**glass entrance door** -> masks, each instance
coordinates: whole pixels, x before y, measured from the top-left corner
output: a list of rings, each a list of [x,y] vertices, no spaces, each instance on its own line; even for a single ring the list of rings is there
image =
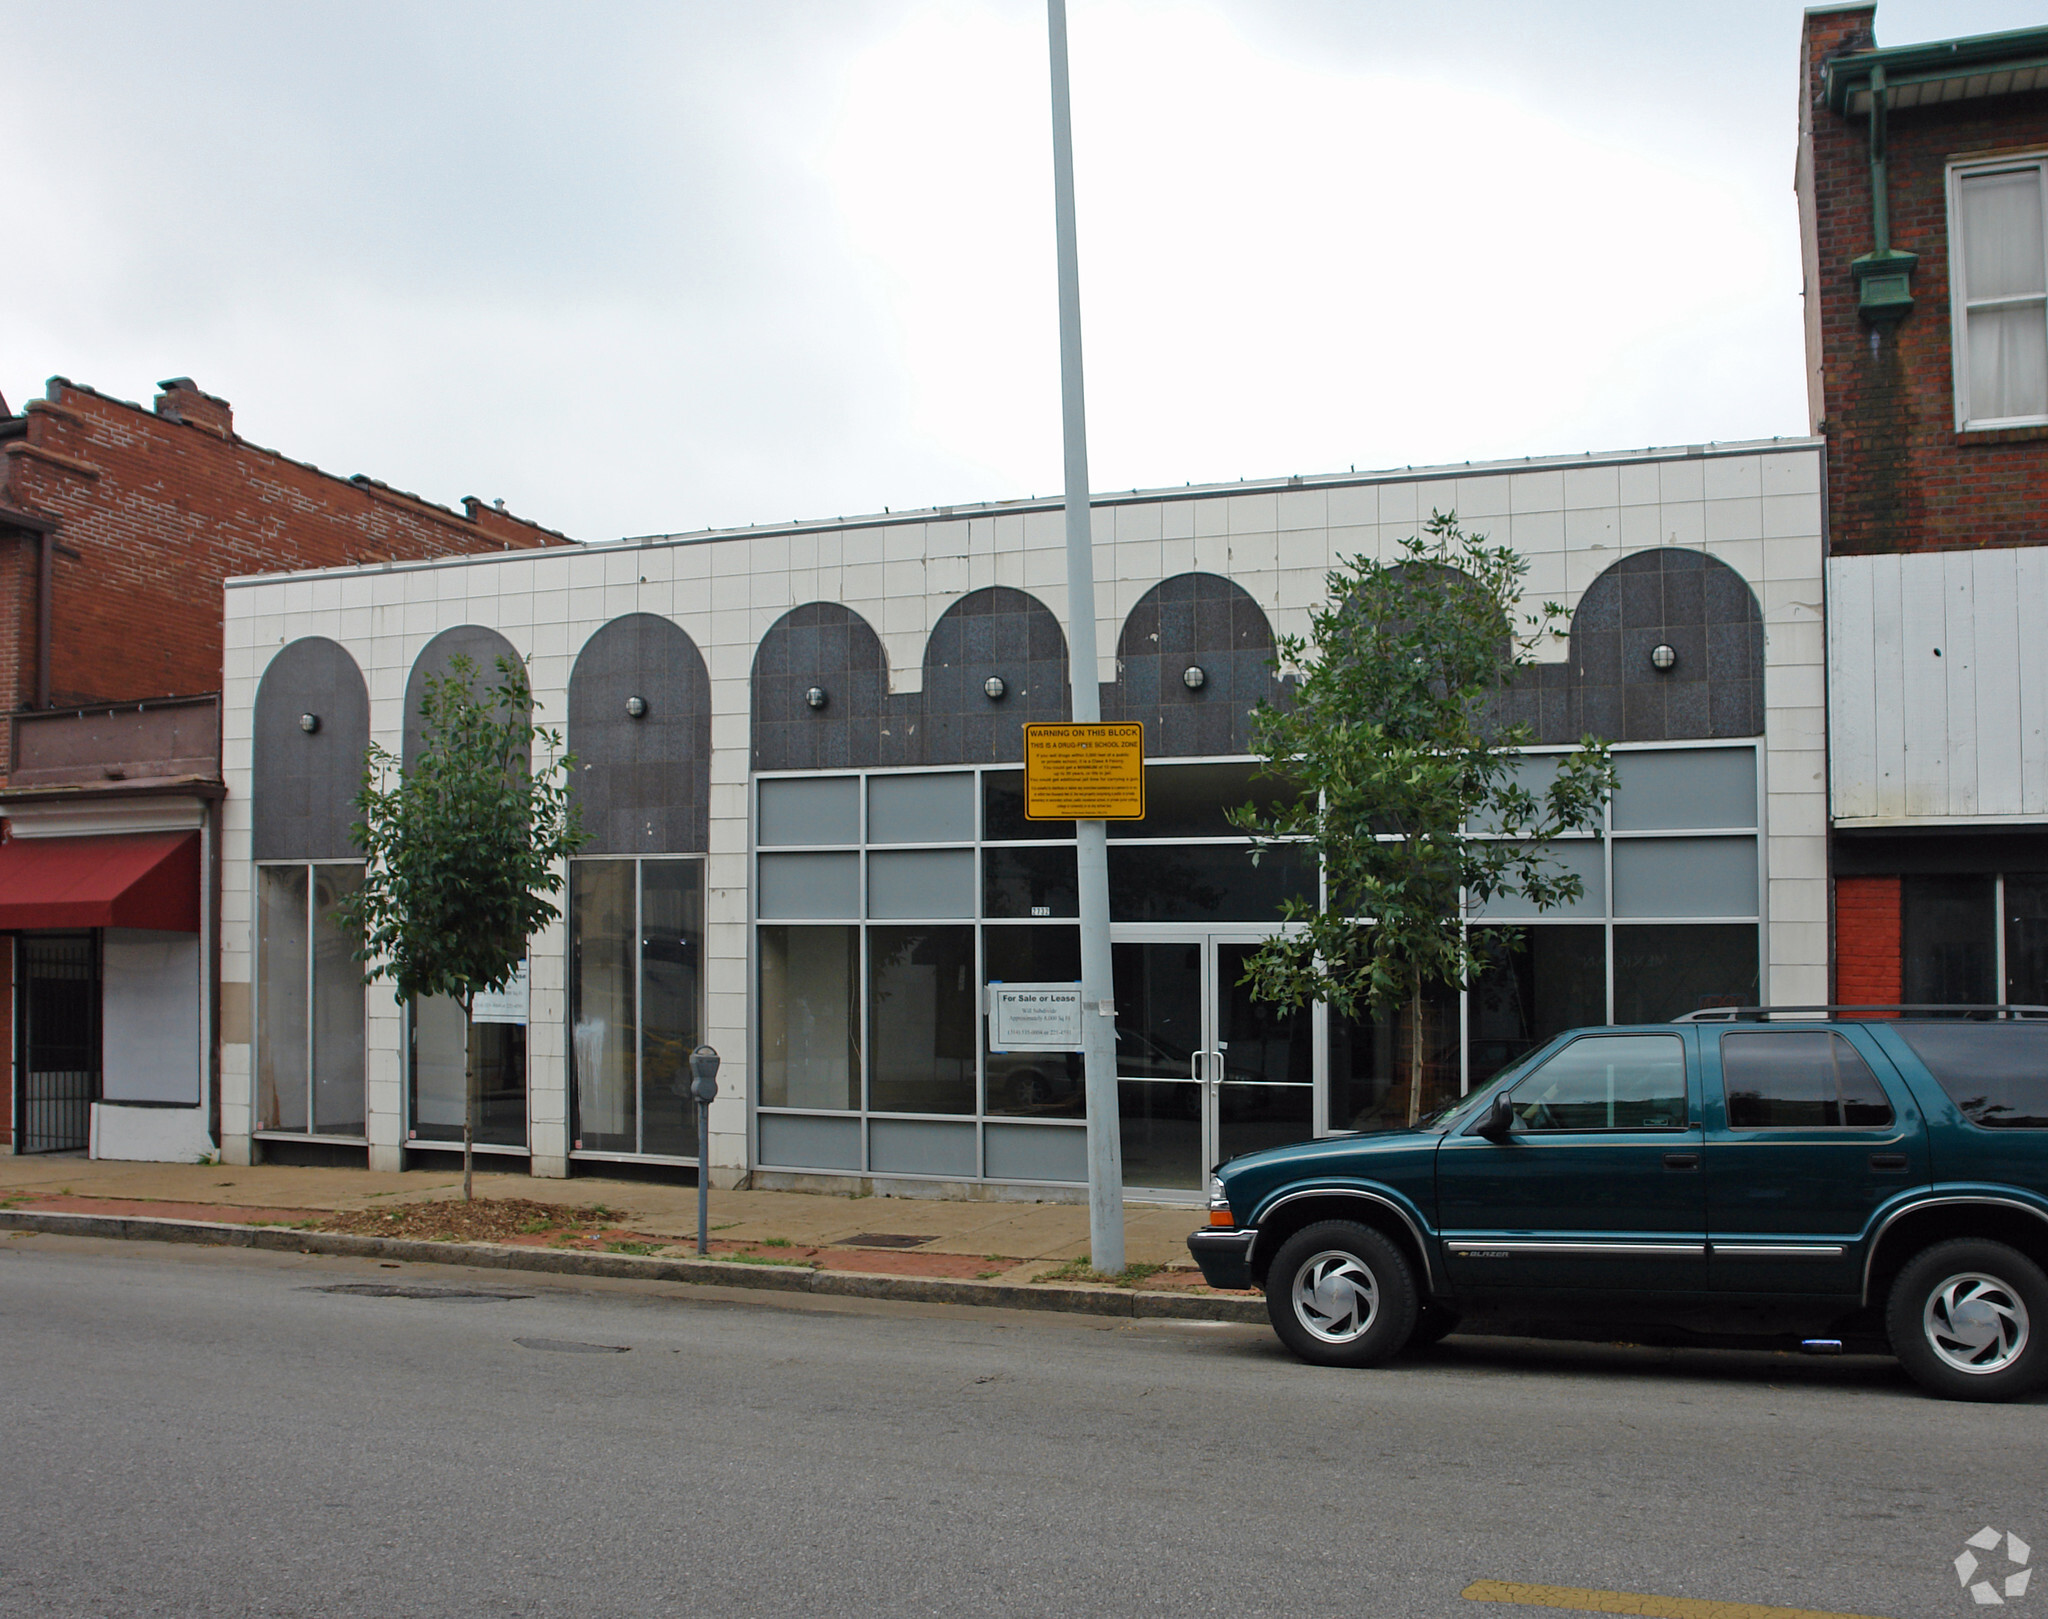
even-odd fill
[[[1312,1023],[1308,1008],[1287,1011],[1256,1001],[1239,982],[1258,938],[1205,933],[1131,939],[1112,944],[1117,1001],[1116,1036],[1124,1183],[1136,1190],[1200,1191],[1210,1165],[1257,1148],[1307,1138],[1314,1133]]]

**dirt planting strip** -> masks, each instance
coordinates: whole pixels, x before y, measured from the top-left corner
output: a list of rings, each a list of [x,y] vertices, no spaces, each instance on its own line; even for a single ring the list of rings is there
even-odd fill
[[[141,1216],[0,1208],[0,1229],[133,1241],[165,1241],[571,1275],[644,1280],[832,1296],[1069,1312],[1116,1317],[1264,1323],[1264,1303],[1245,1296],[1195,1296],[1119,1287],[1005,1283],[940,1277],[865,1274],[795,1265],[746,1264],[714,1259],[655,1257],[495,1243],[421,1239]]]

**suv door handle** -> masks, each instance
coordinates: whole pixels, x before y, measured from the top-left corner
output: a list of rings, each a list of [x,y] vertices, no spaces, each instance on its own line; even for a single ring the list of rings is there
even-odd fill
[[[1668,1152],[1663,1155],[1663,1166],[1671,1170],[1690,1170],[1697,1169],[1699,1162],[1699,1154],[1695,1152]]]
[[[1888,1171],[1904,1171],[1910,1166],[1907,1154],[1884,1152],[1870,1154],[1869,1165],[1873,1170]]]

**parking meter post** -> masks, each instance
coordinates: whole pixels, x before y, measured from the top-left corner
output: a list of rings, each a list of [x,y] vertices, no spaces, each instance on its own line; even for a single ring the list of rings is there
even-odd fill
[[[708,1133],[708,1104],[700,1099],[696,1104],[699,1151],[697,1213],[697,1255],[704,1256],[708,1255],[708,1154],[705,1150]]]
[[[721,1061],[718,1051],[707,1044],[701,1044],[692,1051],[689,1061],[692,1077],[691,1092],[695,1102],[697,1127],[698,1187],[697,1255],[708,1255],[708,1181],[710,1166],[708,1127],[709,1104],[717,1095],[716,1077]]]

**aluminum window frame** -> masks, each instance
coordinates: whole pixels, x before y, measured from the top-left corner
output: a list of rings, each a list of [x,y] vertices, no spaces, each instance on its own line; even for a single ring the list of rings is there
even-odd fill
[[[1956,432],[1994,431],[2048,425],[2048,399],[2041,412],[2013,417],[1977,417],[1971,414],[1972,383],[1969,361],[1969,316],[1972,308],[2022,308],[2033,304],[2041,309],[2044,326],[2048,326],[2048,287],[2041,295],[1969,301],[1961,212],[1962,189],[1969,180],[2007,173],[2032,172],[2042,200],[2044,266],[2048,266],[2048,148],[1950,161],[1945,176],[1949,265],[1953,415]]]
[[[265,953],[261,928],[261,887],[265,870],[305,870],[307,878],[303,980],[306,1007],[304,1036],[306,1129],[300,1130],[258,1125],[251,1130],[252,1139],[291,1142],[316,1142],[347,1146],[368,1146],[370,1025],[368,985],[363,985],[364,1069],[363,1077],[365,1133],[358,1135],[315,1130],[316,1061],[315,1036],[315,931],[317,916],[316,870],[320,867],[350,867],[363,872],[366,860],[332,859],[266,859],[252,862],[256,873],[254,947],[252,955],[250,992],[252,1027],[251,1052],[251,1080],[254,1097],[261,1099],[259,1070],[264,1006],[263,987]]]
[[[648,864],[694,864],[698,874],[700,931],[696,1013],[700,1043],[707,1033],[709,1010],[709,888],[706,853],[598,854],[573,856],[568,863],[569,890],[564,908],[565,984],[562,1015],[569,1119],[580,1125],[576,1110],[579,1102],[574,1039],[574,1016],[577,1002],[573,888],[577,865],[628,861],[633,867],[632,943],[634,966],[634,1152],[582,1148],[580,1135],[569,1134],[568,1158],[573,1161],[635,1163],[682,1167],[701,1167],[704,1144],[700,1139],[697,1155],[658,1154],[645,1152],[644,1062],[645,1050],[645,974],[644,867]]]

